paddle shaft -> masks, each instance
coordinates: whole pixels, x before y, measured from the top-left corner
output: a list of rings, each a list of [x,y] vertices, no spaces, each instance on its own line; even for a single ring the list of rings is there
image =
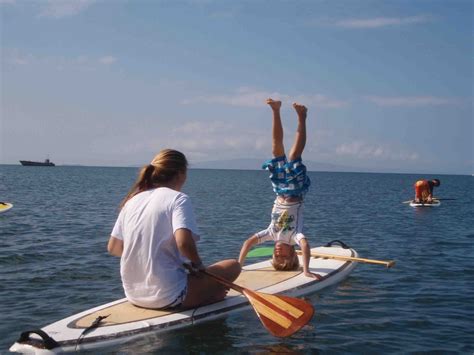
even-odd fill
[[[282,313],[279,309],[274,307],[271,302],[268,301],[263,295],[258,292],[250,290],[228,281],[225,279],[206,270],[201,270],[201,272],[221,283],[228,287],[229,287],[241,293],[247,297],[251,301],[250,297],[254,298],[266,305],[267,307],[271,307],[273,311],[277,312]]]
[[[286,313],[273,305],[273,303],[268,300],[264,295],[257,292],[245,288],[231,282],[219,276],[204,269],[205,270],[200,270],[200,272],[214,279],[224,285],[231,288],[247,297],[251,304],[253,299],[257,300],[266,306],[272,309],[272,311],[286,316]]]
[[[244,293],[245,290],[246,289],[225,279],[217,275],[206,270],[200,270],[200,272],[212,278],[230,288],[231,288],[240,293]]]
[[[370,259],[360,258],[356,257],[342,256],[331,254],[319,253],[315,252],[311,252],[311,256],[317,258],[315,257],[323,258],[339,260],[348,261],[361,262],[366,263],[383,265],[387,267],[388,268],[390,268],[395,265],[395,261],[385,261]],[[302,254],[302,252],[298,250],[296,254]]]

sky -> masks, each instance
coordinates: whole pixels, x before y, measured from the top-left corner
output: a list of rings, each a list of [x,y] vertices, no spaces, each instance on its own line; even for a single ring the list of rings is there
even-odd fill
[[[227,161],[230,168],[234,159],[256,159],[264,161],[271,158],[271,111],[264,102],[268,97],[281,100],[286,149],[291,148],[297,119],[291,103],[298,102],[308,107],[307,142],[303,157],[305,161],[349,167],[355,171],[369,170],[382,172],[460,174],[474,174],[473,143],[473,2],[469,0],[379,0],[375,1],[261,0],[0,0],[1,22],[1,77],[0,164],[18,164],[19,160],[43,160],[48,157],[58,165],[137,166],[148,163],[159,150],[172,147],[185,153],[192,165],[217,160]]]

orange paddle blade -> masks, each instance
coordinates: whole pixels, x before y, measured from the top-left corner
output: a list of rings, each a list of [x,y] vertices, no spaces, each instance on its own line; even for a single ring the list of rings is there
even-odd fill
[[[286,296],[269,294],[254,291],[250,290],[226,280],[221,277],[206,270],[201,270],[201,272],[213,278],[217,281],[243,294],[248,300],[254,309],[265,328],[273,335],[279,337],[286,337],[293,334],[307,324],[314,314],[314,309],[312,305],[303,300]]]
[[[290,336],[299,330],[310,321],[314,313],[314,309],[312,305],[301,299],[280,295],[275,295],[252,291],[245,288],[243,292],[253,307],[265,328],[273,335],[279,337],[286,337]]]

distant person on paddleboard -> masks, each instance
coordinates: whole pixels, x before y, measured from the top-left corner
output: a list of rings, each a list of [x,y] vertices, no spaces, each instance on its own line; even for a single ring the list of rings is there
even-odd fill
[[[193,308],[222,300],[226,295],[228,290],[215,280],[198,272],[205,269],[231,282],[237,278],[241,270],[238,260],[223,260],[205,268],[197,251],[196,241],[200,239],[190,199],[181,190],[186,180],[188,163],[183,153],[166,148],[155,156],[151,163],[142,169],[137,180],[121,204],[121,209],[108,243],[108,253],[121,258],[120,269],[123,286],[127,299],[133,304],[141,307],[154,309]],[[195,272],[187,273],[182,263],[191,263]]]
[[[433,179],[431,180],[419,180],[414,184],[415,194],[415,200],[413,200],[417,203],[432,203],[433,201],[433,191],[434,187],[436,187],[440,186],[440,180],[438,179]]]
[[[269,170],[273,189],[277,196],[273,205],[270,224],[268,228],[253,235],[244,242],[239,255],[239,261],[242,266],[248,253],[254,245],[269,241],[275,242],[272,264],[276,270],[295,270],[299,268],[299,261],[294,247],[295,243],[303,250],[303,270],[306,276],[316,278],[320,276],[309,272],[310,248],[303,231],[303,198],[310,185],[310,180],[306,173],[306,168],[302,162],[302,155],[306,142],[306,124],[307,108],[303,105],[296,103],[292,104],[298,116],[298,123],[295,140],[287,159],[283,143],[283,130],[280,113],[281,101],[275,101],[269,97],[266,102],[271,108],[273,113],[272,128],[272,149],[273,159],[265,163],[262,168]]]

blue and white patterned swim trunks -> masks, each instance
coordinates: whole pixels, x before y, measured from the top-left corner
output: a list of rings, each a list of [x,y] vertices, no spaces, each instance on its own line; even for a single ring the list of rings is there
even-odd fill
[[[311,182],[306,173],[306,168],[301,158],[288,162],[286,157],[285,155],[275,158],[264,163],[262,168],[270,171],[270,180],[271,180],[274,192],[278,195],[297,196],[303,197],[308,190]]]

